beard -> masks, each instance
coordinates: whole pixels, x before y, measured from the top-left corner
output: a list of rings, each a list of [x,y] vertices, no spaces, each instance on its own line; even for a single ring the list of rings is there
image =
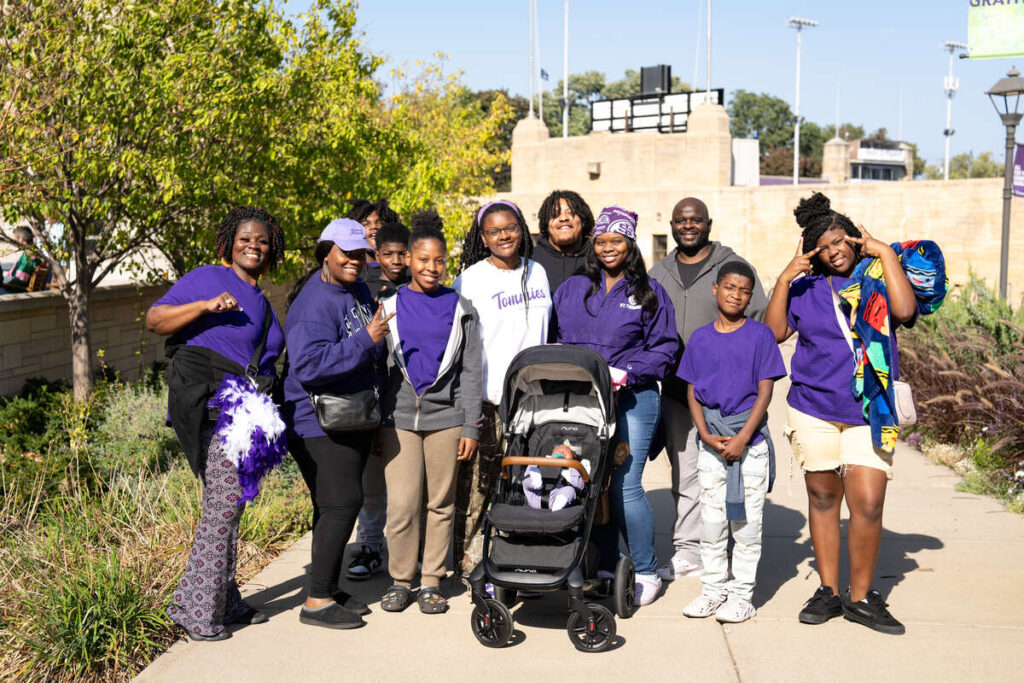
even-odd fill
[[[710,243],[709,230],[705,230],[700,233],[696,243],[692,246],[685,246],[679,237],[674,235],[675,241],[679,250],[688,256],[693,256],[699,252]]]

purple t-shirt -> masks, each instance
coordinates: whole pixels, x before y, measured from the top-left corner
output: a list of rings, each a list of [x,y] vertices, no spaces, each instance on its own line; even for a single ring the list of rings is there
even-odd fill
[[[676,375],[693,386],[695,397],[702,405],[719,410],[726,417],[749,410],[756,403],[759,381],[767,379],[775,380],[785,376],[785,366],[773,333],[768,326],[755,320],[747,319],[741,327],[731,332],[725,333],[716,330],[713,322],[696,329],[687,344]],[[764,439],[756,433],[749,443],[754,444]]]
[[[453,326],[455,310],[459,295],[453,290],[443,286],[430,293],[418,292],[406,286],[398,290],[397,298],[396,319],[402,354],[409,377],[417,394],[421,394],[435,382]]]
[[[243,309],[220,313],[205,313],[181,330],[171,335],[169,342],[202,347],[215,351],[244,367],[249,363],[262,336],[264,316],[267,312],[274,314],[261,289],[242,281],[231,267],[210,265],[196,268],[179,279],[154,305],[181,305],[216,297],[227,290]],[[275,362],[284,349],[284,333],[275,315],[268,333],[267,347],[260,363],[260,374],[266,375],[273,374]]]
[[[837,319],[827,277],[822,275],[812,275],[795,280],[789,288],[787,321],[788,327],[798,333],[796,349],[791,362],[792,385],[788,397],[788,404],[799,411],[825,420],[855,425],[865,424],[861,402],[855,399],[850,388],[855,365],[854,358]],[[832,286],[837,292],[847,284],[848,278],[832,276]],[[842,301],[841,308],[844,317],[849,317],[849,305]]]

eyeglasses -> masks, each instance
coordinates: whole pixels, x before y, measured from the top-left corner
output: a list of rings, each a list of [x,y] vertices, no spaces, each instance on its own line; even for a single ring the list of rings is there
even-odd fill
[[[496,238],[502,235],[508,235],[510,236],[519,233],[520,229],[518,224],[510,225],[500,228],[491,228],[482,232],[489,238]]]

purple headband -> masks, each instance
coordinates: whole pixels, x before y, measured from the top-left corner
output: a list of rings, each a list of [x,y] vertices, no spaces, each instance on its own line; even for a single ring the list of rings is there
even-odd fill
[[[636,241],[637,214],[617,206],[611,206],[603,208],[596,221],[593,233],[593,237],[606,233],[615,233],[623,235],[632,240]]]
[[[521,212],[518,206],[511,202],[506,200],[496,200],[486,204],[479,209],[476,220],[477,225],[480,226],[482,218],[486,210],[495,205],[501,204],[513,209],[517,216],[522,216]]]

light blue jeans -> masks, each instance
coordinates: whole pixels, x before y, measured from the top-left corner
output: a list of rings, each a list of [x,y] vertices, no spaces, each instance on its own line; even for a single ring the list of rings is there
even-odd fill
[[[621,466],[613,468],[610,485],[612,524],[594,528],[593,537],[600,553],[600,570],[613,571],[618,558],[618,533],[624,536],[637,574],[655,574],[658,562],[654,542],[654,519],[653,510],[642,485],[642,478],[654,434],[660,418],[660,395],[655,385],[648,388],[625,388],[618,394],[617,417],[617,439],[629,443],[630,455]]]

